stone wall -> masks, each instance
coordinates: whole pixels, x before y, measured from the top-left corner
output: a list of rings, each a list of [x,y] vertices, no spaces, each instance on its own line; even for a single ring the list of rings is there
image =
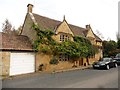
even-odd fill
[[[0,51],[0,55],[2,59],[0,61],[0,70],[1,68],[0,72],[1,71],[3,72],[1,73],[0,74],[4,76],[8,76],[9,74],[10,68],[9,70],[10,66],[10,52],[6,51],[2,51],[1,53]]]
[[[59,70],[63,70],[73,68],[74,65],[78,67],[81,66],[87,66],[88,64],[92,64],[93,62],[98,60],[97,58],[101,57],[100,56],[99,52],[98,54],[96,54],[95,58],[93,57],[94,58],[90,58],[89,57],[88,62],[86,58],[81,59],[80,57],[77,61],[73,62],[67,61],[58,61],[60,62],[56,65],[52,65],[49,63],[51,59],[53,56],[51,55],[46,54],[39,52],[37,53],[36,54],[36,60],[34,61],[36,61],[35,65],[36,63],[35,68],[36,66],[36,71],[40,71],[39,68],[40,70],[39,66],[42,64],[44,65],[42,70],[45,71],[49,72]],[[10,52],[6,51],[2,51],[1,53],[0,51],[0,55],[2,59],[0,61],[0,71],[2,71],[2,73],[0,73],[2,75],[9,76],[10,66]]]
[[[56,65],[53,65],[49,63],[53,56],[51,55],[46,54],[38,52],[36,55],[36,71],[40,71],[39,68],[39,67],[42,63],[44,66],[43,67],[43,71],[49,71],[47,72],[51,71],[49,72],[56,70],[60,70],[64,69],[73,68],[71,67],[75,64],[74,63],[67,61],[58,61],[60,62]]]
[[[30,40],[33,44],[37,37],[36,32],[36,31],[32,29],[33,22],[29,14],[27,14],[25,20],[24,27],[23,25],[23,30],[21,35],[25,35],[25,36],[29,37]]]
[[[81,59],[83,58],[80,58],[73,62],[73,60],[67,61],[58,61],[60,62],[56,65],[52,65],[49,63],[51,58],[54,56],[46,54],[39,52],[37,53],[36,54],[36,72],[41,71],[39,66],[42,64],[43,64],[43,66],[42,71],[46,71],[49,72],[59,70],[63,70],[73,68],[73,66],[77,67],[84,66],[88,66],[88,65],[93,63],[94,62],[98,60],[94,57],[88,58],[88,60],[85,58]]]

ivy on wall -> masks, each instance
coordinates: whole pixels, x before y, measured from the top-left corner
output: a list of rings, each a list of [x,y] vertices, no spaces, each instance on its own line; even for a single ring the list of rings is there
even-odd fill
[[[47,29],[42,29],[35,25],[33,25],[33,29],[36,30],[37,34],[37,40],[34,41],[34,48],[36,51],[40,51],[44,53],[48,53],[53,55],[56,56],[60,54],[65,54],[69,56],[71,57],[69,58],[75,59],[80,57],[83,58],[87,58],[91,56],[94,56],[98,51],[98,50],[95,46],[94,47],[88,39],[78,36],[76,36],[74,37],[74,41],[67,41],[59,43],[56,42],[52,37],[54,34],[55,33],[51,31],[53,30]]]

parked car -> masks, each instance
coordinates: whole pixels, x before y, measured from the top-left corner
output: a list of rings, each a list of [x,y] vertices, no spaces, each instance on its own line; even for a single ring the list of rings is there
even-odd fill
[[[113,67],[117,67],[117,63],[116,60],[115,60],[111,58],[102,58],[102,59],[98,61],[93,63],[93,68],[96,69],[101,69],[99,68],[107,69],[107,70]]]
[[[117,64],[120,65],[120,53],[119,53],[115,56],[114,60],[116,60]]]

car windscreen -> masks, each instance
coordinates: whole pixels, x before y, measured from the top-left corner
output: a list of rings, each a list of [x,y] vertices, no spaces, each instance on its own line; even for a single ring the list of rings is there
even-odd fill
[[[120,54],[119,52],[116,56],[116,58],[120,58]]]
[[[103,61],[107,62],[111,60],[111,58],[104,58],[100,61]]]

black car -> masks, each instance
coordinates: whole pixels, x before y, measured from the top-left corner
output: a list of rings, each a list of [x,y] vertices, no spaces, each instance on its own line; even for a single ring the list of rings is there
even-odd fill
[[[116,59],[117,64],[120,65],[120,53],[118,53],[114,59],[115,61]]]
[[[109,69],[113,67],[117,67],[117,63],[116,60],[115,60],[111,58],[102,58],[102,59],[98,61],[93,63],[93,67],[94,69],[98,69],[103,68],[108,70]]]

